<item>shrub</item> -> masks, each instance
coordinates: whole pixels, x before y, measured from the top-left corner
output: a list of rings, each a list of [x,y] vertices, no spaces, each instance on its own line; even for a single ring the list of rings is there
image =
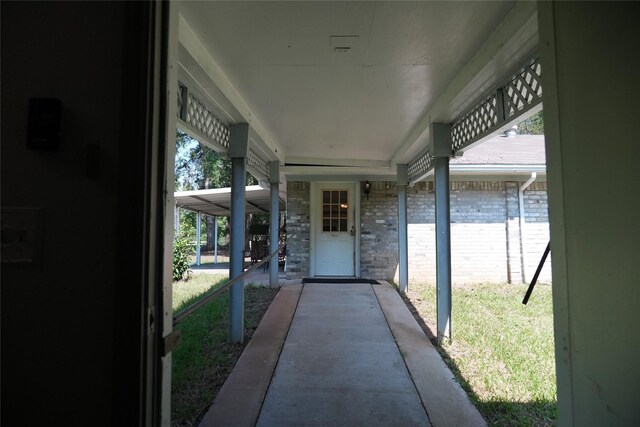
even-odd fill
[[[183,280],[188,278],[190,273],[190,266],[189,257],[193,251],[188,239],[182,234],[174,237],[173,250],[173,281]]]

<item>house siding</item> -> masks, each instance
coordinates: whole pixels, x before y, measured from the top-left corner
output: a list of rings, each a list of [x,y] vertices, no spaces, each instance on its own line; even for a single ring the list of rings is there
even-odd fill
[[[452,283],[502,282],[521,283],[530,281],[549,238],[549,233],[545,182],[534,182],[524,193],[525,218],[521,225],[518,191],[523,182],[507,181],[453,181],[450,185],[451,221]],[[371,181],[371,193],[368,200],[363,194],[361,202],[361,263],[360,276],[365,278],[386,279],[398,279],[398,225],[397,190],[395,181]],[[409,279],[415,282],[435,282],[435,215],[433,182],[422,182],[407,190]],[[293,260],[300,261],[289,272],[290,278],[308,275],[309,228],[307,223],[300,252]],[[305,210],[298,208],[306,195],[308,201],[308,184],[305,193],[298,191],[287,198],[295,204],[296,210],[289,214],[302,232],[300,221],[309,218],[308,203]],[[550,258],[541,272],[540,280],[546,282],[551,280]],[[292,233],[291,224],[288,218],[288,226]],[[306,250],[307,258],[301,255]]]

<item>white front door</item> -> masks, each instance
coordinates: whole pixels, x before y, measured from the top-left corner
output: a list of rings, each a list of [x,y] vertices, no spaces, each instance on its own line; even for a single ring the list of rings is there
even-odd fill
[[[353,183],[319,183],[311,196],[316,198],[316,205],[314,222],[315,234],[315,276],[355,276],[355,271],[355,224],[354,220],[355,214],[354,192],[355,188]]]

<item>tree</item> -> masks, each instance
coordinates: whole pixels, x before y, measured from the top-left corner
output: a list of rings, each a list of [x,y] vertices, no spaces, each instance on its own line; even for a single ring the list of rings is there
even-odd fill
[[[231,187],[231,162],[229,158],[202,144],[185,133],[177,129],[176,142],[175,173],[175,188],[179,191],[183,191]],[[225,236],[225,243],[228,243],[230,231],[227,217],[215,219],[210,216],[205,216],[206,246],[211,249],[214,245],[215,233],[215,227],[218,227],[218,236]],[[181,216],[181,228],[183,223],[189,236],[195,236],[195,215],[187,213]],[[247,185],[255,185],[259,182],[247,172],[246,179]]]
[[[230,160],[224,156],[200,143],[178,129],[177,135],[175,167],[176,183],[176,187],[179,191],[196,190],[208,188],[221,188],[230,186],[231,182],[231,171]]]
[[[541,111],[518,124],[518,134],[544,135],[544,124],[543,111]]]

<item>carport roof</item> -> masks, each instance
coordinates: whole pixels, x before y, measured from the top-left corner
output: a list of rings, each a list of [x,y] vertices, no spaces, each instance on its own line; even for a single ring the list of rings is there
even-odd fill
[[[202,190],[175,192],[174,194],[175,202],[177,207],[214,216],[230,216],[231,196],[231,188],[219,188]],[[264,212],[269,212],[270,208],[270,189],[256,185],[246,187],[245,192],[246,197],[245,212],[248,214]],[[279,198],[281,211],[285,209],[285,203],[281,193]]]

